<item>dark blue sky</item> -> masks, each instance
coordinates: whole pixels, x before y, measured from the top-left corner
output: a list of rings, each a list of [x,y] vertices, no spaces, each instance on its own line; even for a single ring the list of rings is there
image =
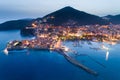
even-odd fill
[[[47,14],[57,10],[66,6],[70,6],[79,10],[84,11],[88,13],[94,14],[100,16],[104,16],[109,14],[113,15],[118,14],[120,14],[120,0],[0,0],[0,23],[5,21],[10,20],[26,18],[33,18],[42,17]]]

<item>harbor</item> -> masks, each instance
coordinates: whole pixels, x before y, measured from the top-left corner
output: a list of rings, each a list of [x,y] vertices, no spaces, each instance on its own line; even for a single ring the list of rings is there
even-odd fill
[[[29,50],[24,49],[22,50],[10,50],[7,56],[2,53],[0,54],[1,56],[0,60],[6,62],[0,64],[4,65],[4,68],[0,68],[1,71],[5,73],[2,73],[7,75],[5,76],[8,76],[7,72],[5,72],[6,70],[10,72],[9,73],[13,72],[17,74],[19,77],[21,71],[23,72],[22,74],[30,74],[29,72],[24,72],[26,70],[24,70],[24,69],[28,70],[32,72],[32,69],[40,74],[42,70],[46,70],[49,72],[47,72],[48,74],[52,73],[51,76],[56,74],[57,71],[57,76],[64,75],[66,75],[65,79],[68,79],[70,75],[69,74],[73,75],[71,77],[77,78],[78,79],[82,79],[80,78],[85,77],[85,79],[89,79],[87,76],[91,77],[90,80],[96,80],[96,78],[90,76],[94,75],[90,73],[89,73],[81,68],[69,62],[62,54],[52,50],[33,50],[35,49]],[[77,41],[61,41],[63,45],[67,47],[66,50],[70,49],[68,50],[71,52],[66,52],[65,50],[65,53],[80,63],[96,72],[98,75],[97,74],[97,79],[101,79],[103,76],[107,79],[112,80],[108,78],[110,77],[108,76],[115,76],[117,79],[117,77],[119,74],[114,75],[111,73],[117,73],[115,72],[120,70],[119,69],[116,65],[118,64],[114,62],[115,68],[111,63],[111,61],[115,62],[117,61],[113,59],[116,58],[117,58],[118,61],[119,56],[118,55],[119,51],[119,44],[113,45],[111,45],[104,43],[104,47],[102,47],[103,43],[94,42],[88,41],[90,42],[84,41],[79,41],[79,45]],[[6,34],[5,36],[7,36],[1,49],[2,51],[5,47],[6,49],[6,44],[7,42],[11,42],[15,40],[19,41],[26,40],[31,40],[27,38],[22,38],[18,35],[14,36],[13,36],[13,40],[11,40],[11,37]],[[30,66],[38,66],[37,67],[37,69],[40,69],[40,71],[36,70],[36,67],[34,69]],[[17,34],[16,33],[16,32],[13,33],[9,33],[9,35]],[[107,53],[107,49],[108,49],[109,54],[108,55],[105,54]],[[105,56],[108,56],[108,60],[107,61]],[[35,75],[31,73],[33,77]],[[22,70],[18,71],[19,69],[23,69]],[[7,62],[12,64],[7,64]],[[18,66],[16,67],[15,65],[17,64]],[[45,73],[42,74],[45,75],[47,74]],[[57,79],[57,77],[53,77],[56,79]],[[113,67],[114,67],[114,71],[113,72]],[[10,68],[14,68],[14,70],[12,69]],[[107,48],[103,48],[106,47],[108,47]],[[106,74],[102,74],[105,73],[107,73]],[[41,76],[43,76],[42,75],[38,75]],[[78,76],[78,77],[75,76],[79,75]],[[110,72],[108,73],[105,72]],[[29,77],[31,78],[30,75]],[[17,38],[15,37],[17,36]],[[32,37],[31,39],[33,39]],[[94,76],[96,76],[95,74]],[[34,62],[31,62],[32,61]],[[6,66],[5,64],[6,63]],[[53,65],[55,66],[52,66]],[[42,68],[43,67],[45,68]],[[64,73],[66,74],[63,74]]]
[[[67,34],[70,34],[65,32],[65,34],[60,32],[59,30],[54,32],[50,32],[48,29],[52,27],[48,26],[47,25],[47,29],[45,24],[43,27],[43,24],[33,25],[32,23],[33,27],[31,28],[35,29],[35,38],[30,40],[16,40],[8,42],[8,43],[4,51],[4,53],[8,56],[10,51],[14,51],[29,50],[27,51],[32,50],[42,50],[55,51],[59,53],[64,56],[65,59],[72,64],[81,69],[82,69],[87,72],[95,76],[98,76],[98,73],[87,67],[81,63],[76,60],[68,54],[71,50],[75,56],[76,54],[77,56],[77,52],[73,50],[68,48],[68,47],[63,44],[63,42],[68,40],[69,41],[74,41],[76,42],[72,45],[75,47],[76,45],[76,47],[80,45],[79,42],[80,41],[87,41],[88,44],[91,45],[91,41],[95,41],[92,39],[96,38],[96,35],[88,36],[84,36],[83,33],[79,32],[79,33],[77,32],[76,34],[76,32],[71,34],[71,36],[67,38]],[[107,50],[106,59],[107,61],[108,57],[108,48],[106,46],[102,45],[101,48],[98,48],[90,47],[90,49],[101,50],[99,49],[103,50]],[[107,38],[105,37],[101,37],[101,39],[105,40]],[[102,64],[97,61],[95,62],[103,66]],[[56,28],[52,28],[53,30]],[[62,37],[64,36],[66,35],[66,37]],[[94,58],[93,60],[95,61]],[[28,27],[27,29],[29,29]],[[74,29],[73,30],[74,32]],[[82,37],[83,36],[85,37]]]

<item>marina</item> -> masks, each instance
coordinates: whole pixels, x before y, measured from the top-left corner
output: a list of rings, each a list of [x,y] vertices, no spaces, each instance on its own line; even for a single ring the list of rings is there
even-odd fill
[[[70,41],[74,41],[73,47],[79,47],[80,45],[79,41],[80,42],[86,41],[88,45],[92,45],[91,41],[94,42],[118,42],[120,37],[119,36],[120,34],[116,35],[117,36],[111,35],[113,36],[102,33],[100,35],[99,32],[93,33],[92,33],[90,28],[86,27],[75,28],[65,27],[56,27],[50,26],[46,24],[43,24],[41,21],[37,23],[33,23],[31,28],[28,28],[26,26],[26,29],[34,29],[35,31],[34,36],[35,34],[35,38],[34,39],[26,40],[15,40],[8,42],[8,43],[4,51],[4,52],[7,56],[9,53],[9,51],[14,51],[29,50],[27,51],[34,50],[42,50],[55,51],[59,53],[64,56],[65,59],[72,64],[81,69],[82,69],[87,72],[95,76],[98,76],[98,72],[94,71],[81,63],[76,60],[67,53],[71,52],[75,55],[77,56],[78,53],[74,50],[70,49],[66,46],[62,44],[63,42],[68,40]],[[97,51],[98,50],[103,50],[107,51],[106,56],[106,60],[108,60],[109,52],[109,48],[101,44],[101,46],[97,48],[98,47],[89,47],[89,48]],[[104,67],[105,67],[104,65],[92,58],[90,59],[94,61],[98,64]],[[113,41],[109,41],[108,38],[112,38]],[[99,29],[95,26],[91,26],[97,29],[95,29],[95,30]],[[53,30],[53,32],[49,31],[49,29]],[[101,26],[101,28],[107,28],[102,26]],[[61,29],[64,29],[64,31],[60,31],[62,30]],[[96,41],[93,40],[96,38]],[[106,27],[109,28],[109,26]],[[78,31],[73,31],[76,30]],[[60,29],[58,28],[62,28]],[[104,33],[104,30],[103,31]]]
[[[54,80],[61,76],[67,75],[63,78],[60,79],[67,79],[65,80],[71,79],[69,78],[74,77],[74,79],[82,79],[84,76],[84,79],[95,80],[97,79],[91,76],[88,72],[79,67],[72,64],[68,61],[67,60],[62,54],[55,51],[43,50],[36,50],[32,49],[34,50],[30,50],[24,51],[20,50],[10,51],[7,56],[2,53],[0,55],[1,56],[0,61],[2,61],[0,64],[4,66],[4,68],[0,68],[2,74],[5,75],[10,78],[8,72],[4,72],[7,70],[10,73],[14,72],[18,76],[22,75],[22,74],[26,75],[26,74],[31,75],[33,76],[26,76],[28,79],[33,77],[35,73],[37,72],[40,77],[38,77],[39,79],[44,78],[41,76],[45,75],[48,75],[49,77],[48,78],[50,78],[50,75],[53,79]],[[118,79],[119,73],[119,65],[115,62],[120,62],[115,60],[119,60],[119,51],[117,51],[119,48],[119,44],[114,45],[110,45],[105,43],[103,43],[91,42],[91,45],[87,43],[89,42],[84,41],[80,41],[79,44],[83,46],[81,47],[77,46],[75,47],[73,46],[74,42],[75,41],[66,41],[61,43],[64,44],[62,45],[67,46],[67,47],[70,51],[71,52],[66,52],[65,50],[65,54],[69,55],[73,59],[77,60],[80,63],[93,70],[99,74],[97,77],[98,80],[104,80],[103,77],[109,80],[113,80],[113,78],[110,78],[110,76],[114,76],[115,77],[114,79]],[[6,43],[10,41],[12,41],[10,36],[8,36],[7,34],[3,37],[7,36],[4,40],[3,45],[1,49],[2,50],[6,47]],[[18,34],[15,33],[20,33],[15,31],[16,32],[9,32],[10,35],[16,34],[17,37],[14,37],[13,40],[15,39],[20,41],[25,40],[25,38],[21,38]],[[109,48],[109,55],[107,55],[109,57],[107,61],[106,59],[106,51],[107,52],[104,48],[103,50],[101,46],[102,45],[104,44],[104,46]],[[39,75],[43,69],[48,71],[48,74],[44,73],[41,75]],[[92,48],[101,48],[100,50],[90,49]],[[32,72],[32,68],[35,72],[31,73],[27,72],[30,71]],[[58,77],[52,77],[56,74],[57,75],[57,76]],[[34,68],[34,69],[31,67],[32,65]],[[24,69],[28,70],[28,71],[24,72],[26,71]],[[16,77],[11,77],[12,79]],[[89,56],[84,56],[84,55],[88,55]],[[63,73],[67,73],[68,74],[63,74]],[[2,33],[0,34],[4,34],[6,33]],[[114,66],[113,63],[110,62],[114,62]],[[16,68],[16,64],[18,65]],[[23,71],[24,73],[20,72]],[[9,67],[9,68],[7,67],[8,65]],[[1,43],[3,40],[2,38],[2,40]],[[7,64],[10,63],[12,64]],[[15,69],[10,69],[13,68]],[[20,71],[18,70],[21,69]],[[90,77],[92,78],[87,78]],[[48,80],[47,78],[45,79]],[[57,72],[58,72],[57,74],[56,73]],[[117,71],[117,75],[116,73]],[[13,75],[12,73],[11,75]],[[76,41],[75,42],[76,44]],[[95,60],[92,60],[93,59]],[[34,60],[36,61],[33,61]],[[32,61],[34,62],[31,62]],[[5,63],[2,63],[3,62]],[[45,68],[42,68],[43,67]],[[106,73],[107,72],[109,73]],[[107,74],[104,74],[105,73]],[[115,74],[112,74],[113,73]],[[70,76],[71,74],[71,77]]]

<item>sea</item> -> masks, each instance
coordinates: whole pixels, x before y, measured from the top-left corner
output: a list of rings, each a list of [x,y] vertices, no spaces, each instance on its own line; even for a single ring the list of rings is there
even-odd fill
[[[99,75],[97,76],[95,76],[76,66],[67,61],[64,56],[58,53],[53,51],[41,50],[31,50],[15,51],[9,52],[9,54],[8,55],[4,54],[3,50],[4,50],[6,46],[9,41],[16,40],[33,39],[33,37],[22,37],[19,30],[14,30],[12,31],[0,31],[0,80],[120,80],[120,44],[112,45],[105,43],[98,42],[84,41],[66,41],[62,43],[64,45],[70,49],[71,51],[66,54],[70,55],[73,58],[92,70],[96,71]],[[107,49],[101,49],[101,45],[103,45],[109,49],[105,50]]]

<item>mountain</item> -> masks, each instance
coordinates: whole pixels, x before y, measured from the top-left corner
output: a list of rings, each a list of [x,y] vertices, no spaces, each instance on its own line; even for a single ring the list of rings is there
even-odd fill
[[[28,19],[30,18],[26,19],[16,20],[8,21],[4,23],[0,24],[0,30],[15,30],[20,29],[24,30],[26,26],[30,26],[32,22],[36,21],[41,20],[45,23],[52,24],[58,26],[63,25],[61,26],[76,25],[88,25],[101,24],[99,25],[104,24],[108,24],[108,21],[102,18],[101,17],[86,13],[87,12],[80,11],[73,8],[69,6],[68,6],[66,7],[65,7],[61,9],[47,15],[42,18],[32,19]]]
[[[45,23],[48,23],[56,25],[64,25],[68,24],[69,26],[69,23],[75,25],[84,25],[99,24],[108,24],[108,22],[100,17],[90,14],[86,13],[82,11],[77,10],[71,7],[67,6],[68,7],[65,7],[59,10],[49,14],[43,17],[43,20],[47,22]]]
[[[113,15],[115,16],[111,15],[107,15],[109,16],[104,16],[109,19],[109,23],[110,22],[113,24],[120,24],[120,15]]]
[[[14,20],[5,22],[1,24],[0,25],[0,30],[16,30],[25,28],[27,26],[31,25],[31,23],[35,20],[33,19],[22,19],[20,20]]]

